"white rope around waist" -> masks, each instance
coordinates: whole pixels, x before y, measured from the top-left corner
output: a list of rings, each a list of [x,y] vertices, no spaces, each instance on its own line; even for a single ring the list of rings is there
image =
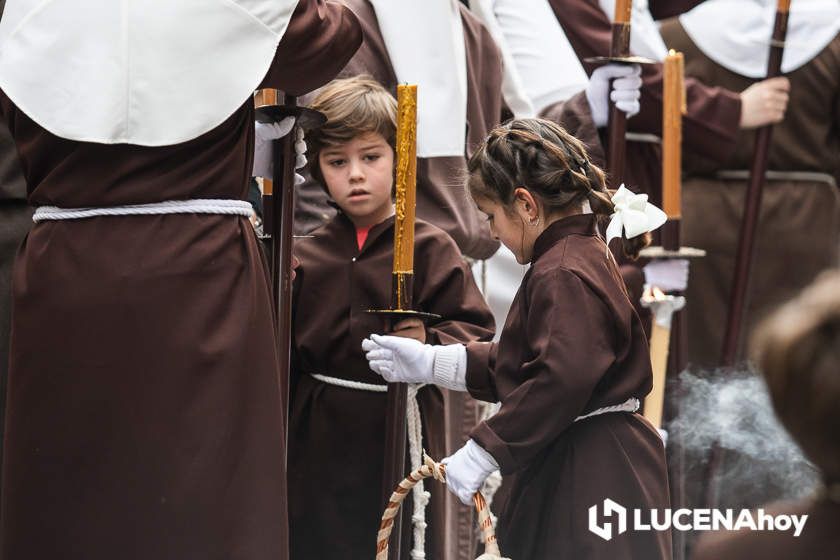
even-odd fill
[[[332,377],[319,374],[311,373],[310,375],[314,378],[324,383],[344,388],[372,392],[379,392],[383,393],[387,392],[387,385],[381,384],[373,384],[358,382],[346,379]]]
[[[76,208],[62,208],[54,206],[42,206],[37,208],[32,218],[35,223],[51,220],[69,220],[82,219],[100,216],[153,215],[184,214],[209,214],[251,216],[253,209],[250,203],[246,201],[230,199],[191,199],[189,200],[166,201],[145,204],[102,207]]]
[[[408,388],[406,417],[409,454],[412,472],[422,465],[423,452],[422,443],[422,419],[417,394],[424,384],[409,384]],[[423,481],[419,481],[412,489],[413,505],[412,521],[413,525],[413,547],[411,551],[411,560],[423,560],[425,556],[425,531],[427,527],[425,516],[425,511],[430,499],[430,493],[424,489]],[[310,373],[312,377],[324,383],[348,389],[382,393],[387,393],[387,385],[365,383],[318,374]]]
[[[604,407],[595,410],[587,414],[575,418],[574,423],[584,419],[603,414],[617,412],[637,412],[640,407],[640,400],[634,397],[631,397],[622,404]]]

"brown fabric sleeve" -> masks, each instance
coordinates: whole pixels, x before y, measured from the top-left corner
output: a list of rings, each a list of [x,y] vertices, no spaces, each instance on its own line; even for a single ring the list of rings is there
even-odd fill
[[[466,381],[467,389],[474,398],[487,402],[498,402],[498,396],[493,378],[497,346],[496,342],[475,342],[466,345],[467,355],[467,364]]]
[[[683,137],[686,148],[700,155],[723,162],[735,147],[740,117],[740,96],[736,93],[717,87],[709,87],[694,79],[686,78],[688,111],[683,120]],[[549,0],[557,18],[563,28],[579,59],[607,55],[610,50],[612,32],[611,23],[599,6],[596,0]],[[640,102],[641,112],[627,122],[630,130],[661,135],[662,64],[643,65],[643,83]],[[591,74],[595,67],[584,62],[587,72]]]
[[[566,269],[554,268],[532,276],[528,282],[526,306],[527,310],[526,332],[522,339],[529,346],[522,355],[530,357],[521,366],[517,377],[523,381],[506,396],[498,413],[477,427],[470,435],[499,462],[503,474],[514,472],[523,467],[573,423],[585,408],[602,376],[616,360],[611,339],[612,321],[607,307],[579,277]]]
[[[322,0],[301,0],[278,47],[276,56],[260,87],[279,89],[293,95],[301,95],[317,88],[332,80],[350,59],[362,43],[361,29],[358,20],[351,10],[337,2]]]
[[[476,284],[471,271],[462,258],[455,242],[441,230],[427,226],[429,233],[423,234],[422,247],[419,242],[417,248],[422,250],[415,263],[415,269],[418,274],[414,284],[421,286],[420,293],[415,302],[419,309],[441,315],[445,319],[427,328],[427,343],[444,345],[477,341],[490,341],[495,331],[495,322],[492,314]]]

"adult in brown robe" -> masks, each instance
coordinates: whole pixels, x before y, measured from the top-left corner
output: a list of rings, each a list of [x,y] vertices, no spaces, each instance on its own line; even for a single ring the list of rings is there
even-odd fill
[[[687,96],[687,113],[683,119],[684,148],[716,160],[724,160],[734,148],[740,120],[741,104],[739,94],[720,87],[709,87],[699,80],[688,78],[686,82]],[[581,61],[590,57],[607,55],[610,51],[612,35],[611,21],[604,13],[597,0],[548,0],[568,39]],[[660,146],[654,142],[628,141],[625,170],[625,182],[633,191],[649,193],[653,202],[658,204],[661,190]],[[640,112],[628,121],[628,131],[646,134],[661,135],[663,66],[658,64],[643,65],[643,82]],[[584,62],[584,67],[590,75],[595,66]]]
[[[360,342],[372,332],[382,332],[382,318],[365,313],[367,309],[388,307],[390,300],[390,274],[393,263],[394,217],[373,227],[359,250],[354,224],[341,212],[295,247],[300,263],[295,288],[294,337],[295,379],[290,423],[289,482],[293,558],[373,558],[376,553],[376,537],[383,508],[382,488],[386,394],[331,385],[312,377],[312,373],[385,387],[380,377],[369,370]],[[428,344],[449,344],[491,339],[494,333],[493,318],[453,240],[440,229],[419,219],[416,224],[413,300],[417,309],[442,315],[442,320],[427,327],[426,335]],[[425,449],[434,457],[443,457],[452,446],[447,429],[462,422],[448,417],[455,412],[444,408],[443,390],[433,386],[422,388],[418,396],[422,413]],[[455,550],[443,551],[456,520],[445,512],[446,488],[431,481],[426,487],[433,495],[428,511],[427,548],[429,558],[454,558]],[[404,533],[405,559],[411,546],[411,534]],[[410,505],[406,505],[405,517],[411,517]]]
[[[16,147],[5,123],[0,123],[0,464],[2,464],[2,438],[5,415],[5,403],[8,369],[11,310],[11,276],[12,264],[21,242],[32,225],[31,218],[32,211],[26,201],[26,184],[21,172]],[[0,18],[5,7],[5,0],[0,0]]]
[[[0,123],[0,465],[2,461],[2,438],[5,414],[5,402],[9,355],[9,344],[11,320],[11,276],[14,259],[22,241],[32,225],[31,217],[32,211],[26,201],[26,185],[21,172],[16,148],[5,123]]]
[[[788,75],[791,84],[790,99],[784,121],[774,126],[768,164],[771,174],[765,184],[742,339],[746,340],[754,325],[775,306],[791,297],[813,280],[821,270],[837,265],[840,240],[840,195],[836,186],[840,177],[840,39],[839,35],[814,58]],[[684,244],[707,250],[707,256],[693,264],[687,295],[689,362],[706,367],[719,363],[740,227],[746,188],[746,173],[752,161],[755,132],[741,130],[736,137],[737,143],[726,158],[711,161],[692,152],[684,158],[683,228]],[[735,91],[741,91],[757,81],[735,73],[714,62],[699,49],[686,33],[678,19],[664,21],[661,30],[667,45],[685,53],[687,75]],[[824,174],[820,177],[773,176],[772,172],[814,172]],[[744,356],[742,343],[738,356]]]
[[[212,215],[99,216],[81,220],[41,222],[32,229],[17,258],[13,274],[13,317],[2,499],[2,558],[35,560],[202,559],[278,560],[288,558],[284,436],[286,420],[278,389],[278,360],[265,262],[250,222],[244,217]],[[244,199],[252,166],[254,115],[251,97],[217,128],[190,141],[165,147],[87,143],[58,138],[31,120],[2,93],[0,107],[18,148],[31,204],[69,208],[110,206],[196,198]],[[337,73],[361,42],[357,20],[341,5],[317,0],[300,1],[263,84],[300,94],[322,85]]]
[[[474,343],[467,346],[467,389],[478,399],[503,402],[499,413],[477,427],[470,436],[498,462],[511,494],[499,514],[498,537],[504,556],[532,560],[641,558],[648,560],[671,558],[670,532],[628,532],[605,541],[588,530],[588,508],[609,498],[628,508],[669,508],[668,484],[663,443],[655,429],[640,415],[631,413],[607,413],[576,421],[578,417],[600,408],[620,404],[632,397],[642,399],[651,390],[652,376],[646,336],[624,288],[619,272],[598,233],[593,214],[563,218],[550,225],[535,242],[531,264],[518,292],[498,343]]]
[[[465,6],[460,7],[465,45],[468,93],[464,156],[425,158],[417,158],[417,215],[447,232],[455,241],[463,254],[475,259],[485,259],[494,254],[499,245],[490,235],[488,229],[462,185],[462,178],[466,172],[466,160],[485,137],[491,128],[499,123],[502,112],[502,69],[499,51],[490,34]],[[342,71],[340,77],[369,74],[395,95],[398,82],[372,4],[367,0],[343,0],[360,19],[364,35],[363,45]],[[322,223],[324,217],[334,214],[327,204],[327,197],[320,185],[310,181],[302,190],[298,220],[310,231]]]

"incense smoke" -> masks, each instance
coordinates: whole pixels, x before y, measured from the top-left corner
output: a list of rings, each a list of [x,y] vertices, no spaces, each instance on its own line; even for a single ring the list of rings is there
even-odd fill
[[[711,448],[717,444],[725,451],[715,480],[719,507],[750,508],[773,501],[802,498],[816,491],[820,481],[818,470],[807,460],[775,416],[763,377],[751,371],[718,371],[711,372],[682,372],[678,381],[680,395],[678,416],[668,426],[670,444],[682,446],[686,455],[686,480],[690,501],[701,505],[707,493],[708,462]]]

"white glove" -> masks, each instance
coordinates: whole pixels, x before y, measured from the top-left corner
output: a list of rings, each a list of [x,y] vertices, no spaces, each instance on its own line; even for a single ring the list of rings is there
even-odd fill
[[[295,165],[296,170],[302,169],[307,163],[307,159],[305,155],[307,149],[307,145],[304,139],[304,132],[302,128],[298,127],[296,130],[295,152],[296,156]],[[299,186],[305,182],[305,178],[301,175],[295,172],[295,186]]]
[[[609,100],[613,101],[620,110],[626,113],[628,118],[640,112],[640,90],[642,83],[640,65],[631,65],[617,64],[613,63],[597,68],[592,74],[586,89],[586,94],[594,123],[598,127],[607,126],[609,113]],[[610,83],[612,79],[612,91],[610,91]]]
[[[499,469],[499,465],[491,455],[474,441],[470,438],[465,445],[449,457],[443,459],[441,463],[446,465],[446,484],[450,491],[458,497],[460,501],[466,505],[471,505],[473,497],[490,474]]]
[[[420,383],[432,383],[452,390],[466,391],[466,348],[460,344],[431,346],[409,338],[371,334],[370,339],[363,340],[362,348],[366,353],[370,368],[389,382]]]
[[[687,285],[689,274],[689,261],[686,259],[667,259],[652,261],[643,268],[645,279],[647,285],[656,287],[665,292],[680,291],[685,291]]]
[[[286,117],[278,123],[255,123],[255,137],[254,160],[252,176],[273,179],[273,141],[283,137],[290,133],[294,127],[295,121],[294,117]]]

